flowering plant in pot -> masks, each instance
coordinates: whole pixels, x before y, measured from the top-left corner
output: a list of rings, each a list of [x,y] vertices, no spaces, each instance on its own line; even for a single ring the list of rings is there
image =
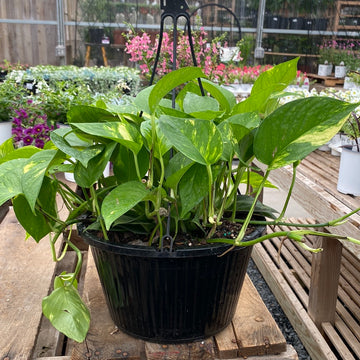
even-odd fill
[[[12,109],[26,96],[26,92],[22,85],[14,84],[7,78],[2,82],[0,84],[0,144],[12,137]]]
[[[55,260],[60,260],[55,251],[55,244],[64,230],[77,224],[84,239],[91,245],[111,315],[118,326],[129,333],[153,341],[182,341],[208,336],[222,329],[231,319],[252,245],[273,236],[285,236],[303,245],[303,235],[318,232],[307,229],[271,235],[263,234],[266,221],[255,216],[266,216],[276,222],[283,218],[287,201],[277,220],[269,208],[257,202],[261,192],[267,184],[270,170],[289,164],[296,168],[302,158],[327,141],[337,132],[357,105],[330,98],[303,98],[281,106],[276,106],[279,93],[291,83],[296,74],[297,59],[276,66],[260,75],[249,98],[238,104],[230,92],[207,80],[200,68],[192,67],[180,69],[166,75],[155,85],[142,90],[135,98],[116,106],[98,102],[96,106],[76,106],[67,113],[71,129],[60,128],[53,131],[44,149],[29,147],[13,150],[3,146],[0,168],[0,204],[11,199],[18,221],[37,242],[49,233]],[[76,290],[76,278],[81,268],[81,253],[69,238],[65,238],[65,248],[72,247],[80,258],[74,273],[57,275],[54,284],[55,290],[43,300],[43,312],[57,329],[78,341],[83,341],[89,328],[89,313]],[[73,172],[79,191],[73,191],[57,174],[65,169]],[[268,166],[263,178],[251,171],[254,157]],[[59,218],[56,199],[59,194],[69,213],[65,220]],[[113,164],[113,176],[104,178],[103,171],[109,161]],[[225,302],[225,307],[217,317],[212,306],[219,307]],[[242,182],[247,190],[241,196],[237,190]],[[174,89],[179,89],[171,101],[167,96]],[[202,96],[198,78],[208,95]],[[207,273],[204,269],[211,270],[220,263],[220,269]],[[252,236],[252,224],[260,226]],[[328,223],[334,226],[347,217]],[[324,236],[343,238],[326,232]],[[219,293],[218,288],[225,288],[225,294]],[[244,267],[239,266],[240,259],[244,261]]]
[[[234,48],[230,48],[225,40],[226,33],[209,41],[207,32],[202,29],[192,32],[192,41],[194,45],[194,50],[197,63],[210,80],[220,82],[224,82],[224,76],[226,79],[226,71],[217,65],[221,57],[221,52],[236,48],[236,54],[230,64],[236,63],[242,60],[241,56],[241,45],[246,43],[243,41],[238,42]],[[130,30],[126,37],[127,41],[125,51],[130,56],[129,61],[134,62],[138,64],[142,74],[149,78],[151,77],[156,55],[159,40],[159,36],[156,37],[155,42],[152,42],[151,37],[148,33],[144,32],[140,34],[136,34],[134,30]],[[172,71],[173,47],[173,33],[164,32],[162,42],[160,56],[155,74],[161,76]],[[188,36],[184,31],[180,31],[176,45],[177,57],[177,68],[191,66],[193,63]]]

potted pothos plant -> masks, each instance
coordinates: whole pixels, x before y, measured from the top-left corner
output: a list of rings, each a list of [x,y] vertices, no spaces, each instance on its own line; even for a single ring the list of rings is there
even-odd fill
[[[303,236],[317,232],[306,229],[266,235],[264,215],[273,223],[283,218],[288,199],[278,217],[258,200],[272,170],[290,164],[296,169],[301,159],[333,137],[357,105],[334,99],[318,97],[301,99],[279,106],[279,95],[296,77],[297,59],[276,66],[260,75],[247,99],[238,104],[232,93],[207,80],[201,69],[194,67],[183,68],[172,72],[121,105],[107,105],[101,101],[94,106],[75,106],[68,113],[69,128],[59,128],[52,132],[50,140],[42,150],[31,146],[14,150],[5,143],[1,150],[0,179],[0,204],[11,199],[17,219],[36,242],[50,234],[54,260],[59,261],[54,247],[64,230],[77,224],[81,235],[91,246],[111,315],[116,325],[128,333],[151,341],[166,342],[188,341],[209,336],[221,330],[231,321],[253,244],[281,234],[305,246]],[[76,289],[76,279],[81,266],[81,253],[69,239],[65,238],[66,247],[72,247],[80,257],[74,273],[61,274],[56,277],[53,292],[42,301],[43,311],[57,329],[77,341],[83,341],[89,328],[90,315]],[[73,171],[78,188],[74,192],[62,179],[60,171]],[[268,166],[263,177],[251,171],[254,158]],[[56,199],[59,194],[69,213],[65,220],[59,218]],[[110,160],[114,176],[104,177],[102,173]],[[333,226],[347,218],[343,218],[328,223]],[[243,182],[245,190],[240,194],[238,188]],[[320,233],[325,236],[344,238],[326,233]]]

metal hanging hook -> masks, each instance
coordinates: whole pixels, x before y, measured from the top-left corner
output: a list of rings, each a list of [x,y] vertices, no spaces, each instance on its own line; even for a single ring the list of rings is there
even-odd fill
[[[177,29],[177,25],[179,17],[184,17],[186,20],[187,29],[188,29],[187,33],[192,59],[194,66],[197,66],[197,64],[192,37],[190,22],[190,16],[187,11],[189,8],[185,0],[161,0],[160,7],[163,11],[161,15],[159,38],[159,40],[156,54],[153,68],[149,84],[151,86],[153,83],[161,52],[161,48],[163,39],[164,27],[165,20],[167,17],[171,17],[173,21],[173,56],[172,71],[176,70],[177,56],[177,38],[178,34]],[[170,234],[171,219],[170,215],[171,209],[171,205],[169,202],[168,209],[168,215],[165,235],[162,237],[160,250],[164,252],[164,248],[163,244],[165,240],[170,241],[170,247],[169,252],[173,251],[174,238]],[[175,101],[176,93],[174,88],[172,94],[172,107],[175,108]],[[198,81],[201,93],[204,97],[205,94],[200,77]],[[174,155],[171,148],[170,153],[170,158]]]

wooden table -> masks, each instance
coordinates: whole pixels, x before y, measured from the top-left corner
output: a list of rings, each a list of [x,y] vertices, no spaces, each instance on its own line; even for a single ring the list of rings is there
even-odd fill
[[[85,66],[88,67],[90,63],[90,59],[91,49],[93,47],[100,47],[101,49],[104,65],[105,67],[108,66],[108,62],[106,54],[106,50],[105,47],[110,45],[108,44],[100,44],[90,43],[86,43],[86,49],[85,62]]]
[[[255,247],[253,254],[254,261],[260,269],[290,319],[298,326],[297,331],[313,359],[334,359],[338,358],[326,344],[325,337],[330,338],[333,344],[346,360],[354,359],[351,348],[355,349],[360,359],[360,327],[353,326],[360,311],[360,284],[357,276],[350,275],[348,268],[350,262],[356,273],[360,270],[360,246],[344,241],[330,240],[326,238],[317,238],[312,240],[312,245],[325,248],[323,252],[311,256],[303,252],[300,248],[287,244],[283,249],[285,253],[280,256],[281,250],[280,239],[275,239],[271,245],[265,244]],[[360,197],[355,197],[339,193],[336,188],[340,158],[317,150],[304,159],[297,169],[297,178],[292,197],[320,224],[335,219],[360,207]],[[326,228],[323,230],[360,239],[360,213],[352,216],[346,224],[332,228]],[[288,189],[292,176],[292,166],[272,171],[270,177],[280,188]],[[346,324],[348,330],[341,330],[343,334],[336,333],[336,327],[345,329],[343,322],[338,326],[340,317]],[[292,219],[291,222],[313,222],[313,219]],[[339,302],[351,310],[345,316],[344,308],[340,306]],[[277,231],[280,227],[271,227],[269,231]],[[341,337],[346,339],[347,344],[343,344]],[[275,246],[277,250],[272,250],[271,246]],[[257,165],[264,169],[258,162]],[[276,255],[270,255],[274,251]]]

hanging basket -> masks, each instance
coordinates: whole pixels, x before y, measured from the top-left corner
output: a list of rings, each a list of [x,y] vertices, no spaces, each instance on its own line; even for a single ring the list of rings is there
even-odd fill
[[[164,343],[179,343],[202,339],[214,335],[229,325],[233,317],[245,275],[252,247],[238,247],[222,256],[230,246],[223,244],[215,244],[162,252],[155,248],[145,246],[121,245],[105,242],[92,234],[86,232],[81,234],[85,241],[90,245],[111,316],[115,324],[123,331],[135,337],[150,341]],[[265,227],[258,227],[246,240],[257,238],[265,232]]]

